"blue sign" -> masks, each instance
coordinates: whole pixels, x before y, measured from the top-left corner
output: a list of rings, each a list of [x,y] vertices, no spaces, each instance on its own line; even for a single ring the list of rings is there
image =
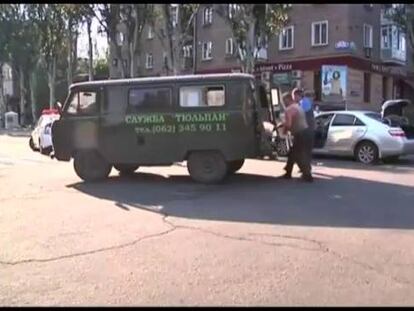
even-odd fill
[[[338,50],[355,50],[356,48],[356,46],[354,42],[342,41],[340,41],[335,44],[335,48]]]

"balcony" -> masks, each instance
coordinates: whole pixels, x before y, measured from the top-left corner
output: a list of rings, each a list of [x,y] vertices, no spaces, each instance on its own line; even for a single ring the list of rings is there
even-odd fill
[[[382,12],[381,17],[381,61],[390,65],[406,65],[406,39],[405,34],[398,28],[398,26],[385,16],[387,15]]]

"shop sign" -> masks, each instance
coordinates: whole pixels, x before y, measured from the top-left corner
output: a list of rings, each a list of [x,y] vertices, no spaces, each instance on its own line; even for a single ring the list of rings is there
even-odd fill
[[[277,74],[273,74],[272,79],[274,84],[279,85],[286,85],[291,83],[291,75],[288,73],[279,73]]]
[[[291,71],[293,67],[291,63],[276,63],[278,64],[262,65],[257,65],[256,68],[257,71],[260,72],[268,71],[272,72],[276,72]]]

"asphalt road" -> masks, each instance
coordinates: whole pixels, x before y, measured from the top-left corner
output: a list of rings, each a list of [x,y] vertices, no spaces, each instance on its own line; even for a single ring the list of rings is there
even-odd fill
[[[283,162],[249,160],[240,172],[221,185],[208,186],[192,183],[183,164],[168,167],[140,168],[132,178],[119,177],[114,169],[107,181],[94,184],[83,183],[74,173],[72,163],[59,162],[30,151],[26,137],[12,137],[2,134],[0,141],[0,305],[64,305],[149,305],[153,306],[180,305],[264,305],[317,306],[336,305],[414,305],[414,159],[405,159],[395,165],[364,166],[348,160],[318,158],[314,163],[315,182],[311,184],[277,179],[282,173]]]

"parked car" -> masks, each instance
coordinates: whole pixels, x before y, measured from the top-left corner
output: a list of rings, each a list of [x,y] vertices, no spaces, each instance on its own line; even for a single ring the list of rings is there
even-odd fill
[[[30,148],[34,151],[39,151],[41,154],[48,155],[50,154],[53,148],[52,143],[51,129],[54,121],[59,119],[60,116],[57,110],[51,109],[43,110],[42,114],[35,126],[34,130],[32,131],[29,143]]]
[[[414,153],[414,138],[413,131],[414,127],[408,123],[404,125],[390,119],[389,113],[392,106],[393,114],[400,112],[400,118],[402,114],[402,108],[398,112],[398,107],[401,103],[396,102],[393,104],[388,104],[384,103],[382,114],[370,111],[333,111],[320,113],[316,118],[315,139],[313,152],[316,154],[324,154],[352,156],[360,162],[367,164],[371,164],[380,159],[384,161],[393,161],[397,160],[399,156]]]

